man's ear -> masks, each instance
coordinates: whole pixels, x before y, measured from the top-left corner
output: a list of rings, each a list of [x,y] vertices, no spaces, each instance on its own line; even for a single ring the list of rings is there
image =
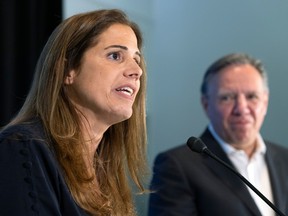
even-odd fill
[[[204,112],[208,118],[209,119],[210,118],[208,110],[209,102],[208,101],[208,97],[204,95],[202,95],[201,98],[201,104],[204,111]]]
[[[64,84],[69,85],[73,84],[74,83],[74,79],[76,76],[76,72],[74,70],[70,70],[64,79]]]
[[[204,111],[207,112],[208,105],[208,101],[207,96],[202,95],[201,98],[201,104]]]
[[[265,110],[266,108],[265,113],[266,116],[267,112],[269,104],[269,91],[267,91],[264,96]]]

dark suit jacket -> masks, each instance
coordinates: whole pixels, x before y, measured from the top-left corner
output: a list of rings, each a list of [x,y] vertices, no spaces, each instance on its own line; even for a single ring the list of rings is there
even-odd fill
[[[211,158],[207,156],[193,152],[185,145],[183,145],[160,154],[156,157],[153,170],[154,174],[151,183],[151,190],[156,192],[150,193],[148,216],[193,216],[197,215],[202,216],[260,216],[261,214],[247,188],[240,178],[228,169]],[[265,156],[267,162],[273,190],[274,203],[284,214],[288,215],[288,149],[265,141],[267,148],[267,152]],[[232,163],[208,130],[206,130],[200,138],[214,154],[233,167]]]

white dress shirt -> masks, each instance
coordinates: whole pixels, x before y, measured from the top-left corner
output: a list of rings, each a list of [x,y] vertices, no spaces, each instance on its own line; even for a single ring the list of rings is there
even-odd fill
[[[267,166],[265,159],[266,146],[260,134],[258,135],[257,140],[257,144],[258,142],[257,148],[250,159],[247,154],[242,150],[236,149],[227,143],[222,139],[218,135],[211,124],[208,127],[208,128],[214,137],[226,153],[228,157],[241,175],[242,175],[256,188],[271,202],[273,203],[273,197],[269,174]],[[247,186],[250,193],[258,207],[260,211],[263,216],[275,216],[274,210],[265,202],[252,190]]]

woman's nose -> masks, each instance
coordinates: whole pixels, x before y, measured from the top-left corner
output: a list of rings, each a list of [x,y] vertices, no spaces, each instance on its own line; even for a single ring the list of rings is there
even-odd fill
[[[130,60],[125,71],[125,76],[132,78],[139,79],[140,79],[141,76],[143,72],[141,67],[140,67],[139,63],[138,63],[133,59],[131,60]]]

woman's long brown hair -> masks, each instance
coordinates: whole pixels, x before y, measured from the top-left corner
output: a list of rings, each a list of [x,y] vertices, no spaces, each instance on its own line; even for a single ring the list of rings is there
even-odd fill
[[[137,25],[129,20],[125,14],[119,10],[112,9],[94,11],[75,15],[65,20],[54,30],[40,56],[36,69],[31,89],[21,110],[9,125],[20,123],[36,116],[40,117],[43,122],[46,132],[50,138],[51,144],[55,151],[60,165],[64,170],[66,182],[76,203],[92,215],[135,215],[130,183],[134,182],[140,192],[145,192],[143,178],[147,174],[146,153],[146,113],[145,109],[146,87],[146,70],[144,59],[140,60],[143,73],[140,80],[141,87],[135,100],[132,117],[126,121],[113,125],[106,131],[94,157],[94,167],[90,169],[84,169],[87,165],[84,158],[86,157],[84,139],[81,130],[79,114],[68,98],[63,81],[69,70],[80,68],[83,54],[87,49],[95,45],[100,34],[113,24],[118,23],[130,26],[136,34],[139,50],[142,51],[142,35]]]

